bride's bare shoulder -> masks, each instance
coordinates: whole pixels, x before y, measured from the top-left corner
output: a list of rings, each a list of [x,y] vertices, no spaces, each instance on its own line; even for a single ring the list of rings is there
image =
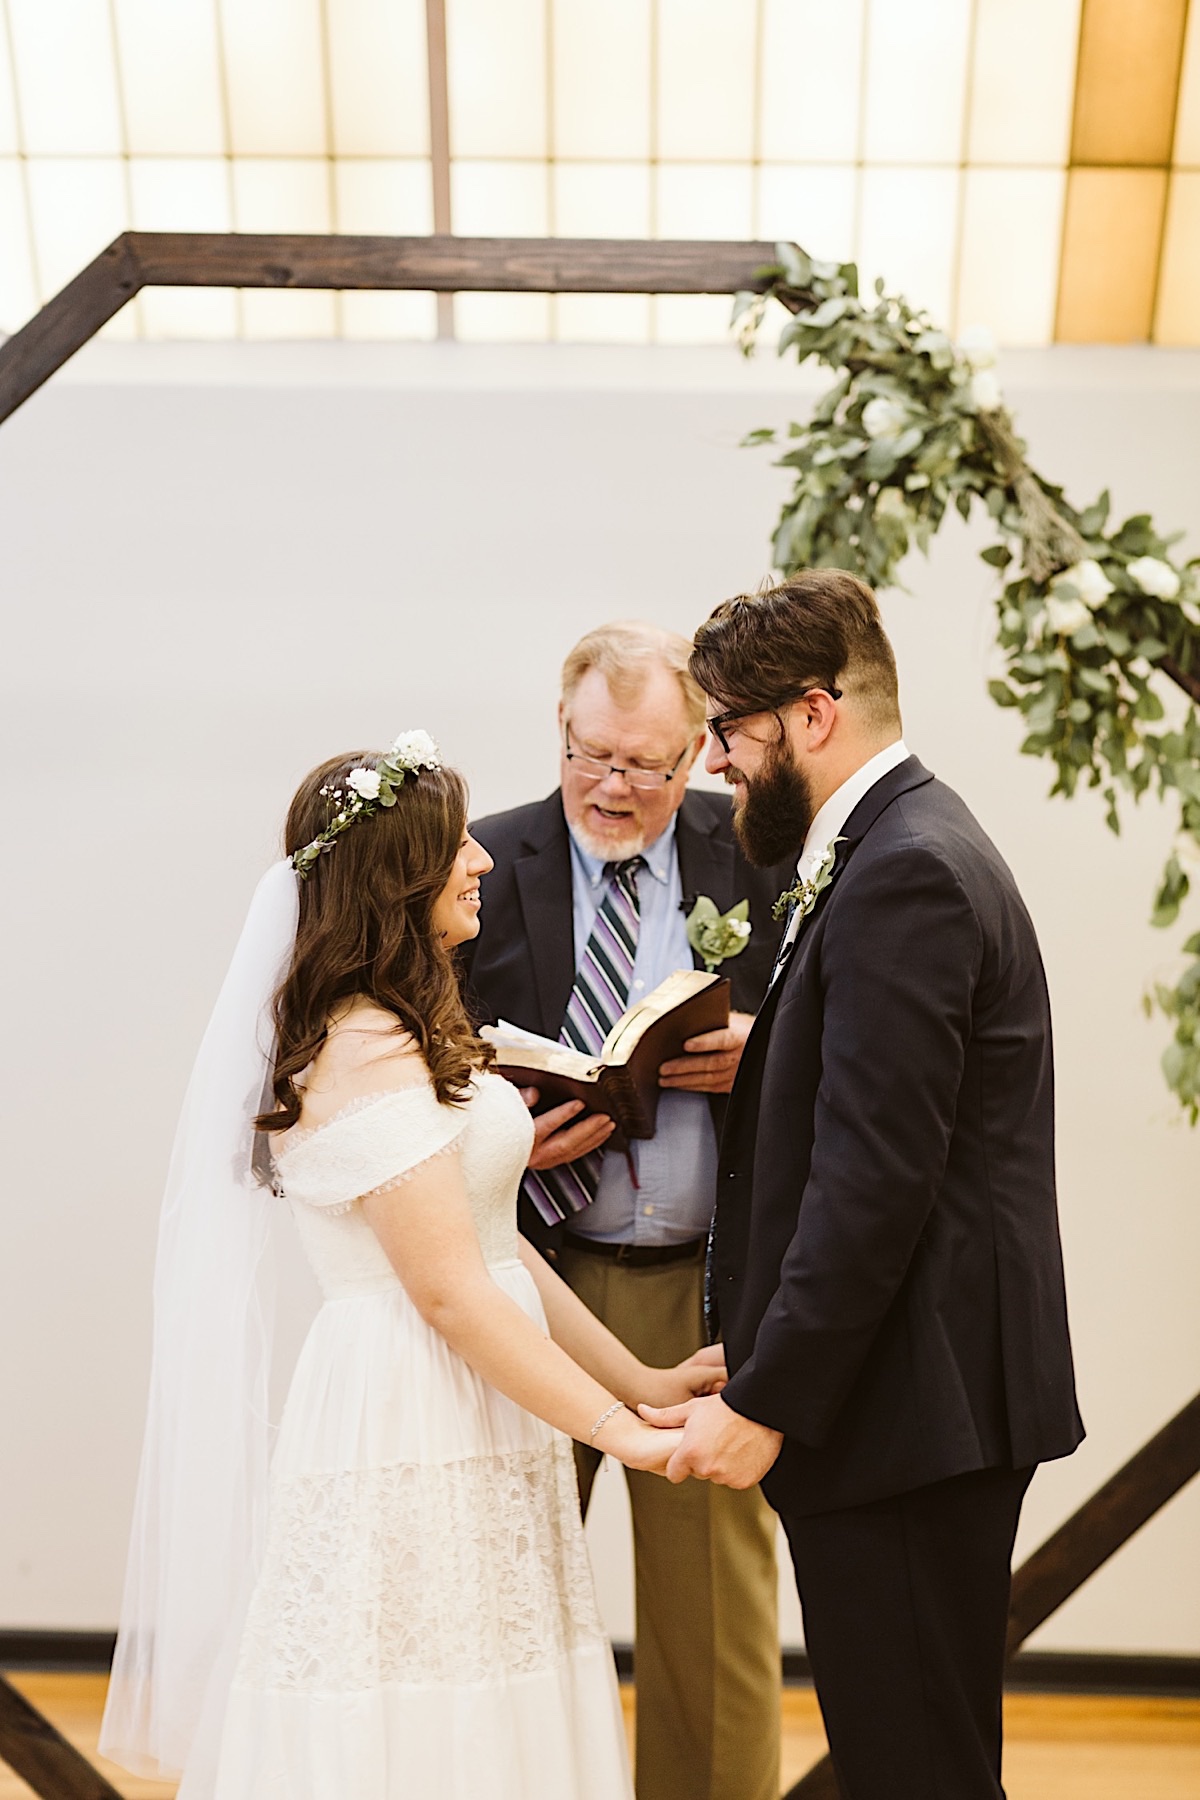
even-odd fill
[[[419,1045],[394,1014],[367,1001],[357,1001],[331,1021],[324,1044],[302,1078],[302,1127],[310,1128],[321,1123],[359,1097],[428,1082],[428,1069]]]

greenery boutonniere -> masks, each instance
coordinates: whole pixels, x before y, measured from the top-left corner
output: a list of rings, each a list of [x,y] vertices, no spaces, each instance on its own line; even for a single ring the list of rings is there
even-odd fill
[[[752,929],[748,916],[750,902],[745,898],[722,915],[709,897],[702,895],[697,897],[686,920],[686,935],[692,949],[704,959],[706,971],[711,974],[723,960],[739,954],[745,948]]]
[[[772,917],[777,921],[785,918],[790,908],[794,907],[796,916],[802,920],[813,909],[820,894],[832,882],[838,845],[845,841],[841,836],[830,844],[811,879],[801,879],[792,887],[784,891],[773,904]]]

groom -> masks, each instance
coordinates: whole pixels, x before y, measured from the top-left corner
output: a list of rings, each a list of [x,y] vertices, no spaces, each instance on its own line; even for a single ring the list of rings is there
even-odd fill
[[[801,847],[789,921],[772,985],[744,1050],[722,1135],[712,1278],[732,1379],[721,1395],[653,1415],[659,1424],[687,1423],[669,1472],[742,1488],[761,1480],[791,1543],[813,1675],[844,1800],[998,1800],[1000,1787],[1001,1689],[1012,1548],[1022,1499],[1036,1463],[1071,1453],[1083,1435],[1074,1393],[1055,1196],[1051,1032],[1045,980],[1033,928],[1007,866],[960,799],[911,757],[902,737],[894,658],[871,590],[844,572],[820,569],[719,606],[697,633],[690,668],[709,698],[709,768],[734,787],[735,828],[750,861],[766,865]]]

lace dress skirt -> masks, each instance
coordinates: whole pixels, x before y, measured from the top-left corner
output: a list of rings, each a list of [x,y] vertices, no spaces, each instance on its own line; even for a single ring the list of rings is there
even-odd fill
[[[216,1788],[217,1800],[560,1800],[623,1800],[631,1793],[610,1647],[597,1613],[569,1441],[488,1386],[426,1323],[393,1277],[381,1291],[328,1300],[311,1329],[292,1384],[274,1459],[267,1550],[250,1608],[226,1716]],[[492,1278],[543,1326],[541,1303],[529,1273],[516,1260],[490,1266]]]

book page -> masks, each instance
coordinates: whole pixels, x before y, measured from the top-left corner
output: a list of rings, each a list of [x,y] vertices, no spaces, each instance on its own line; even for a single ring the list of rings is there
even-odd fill
[[[644,1034],[655,1021],[720,979],[718,975],[692,969],[676,971],[635,1006],[626,1012],[611,1030],[602,1048],[601,1057],[606,1062],[622,1062],[627,1060]]]

